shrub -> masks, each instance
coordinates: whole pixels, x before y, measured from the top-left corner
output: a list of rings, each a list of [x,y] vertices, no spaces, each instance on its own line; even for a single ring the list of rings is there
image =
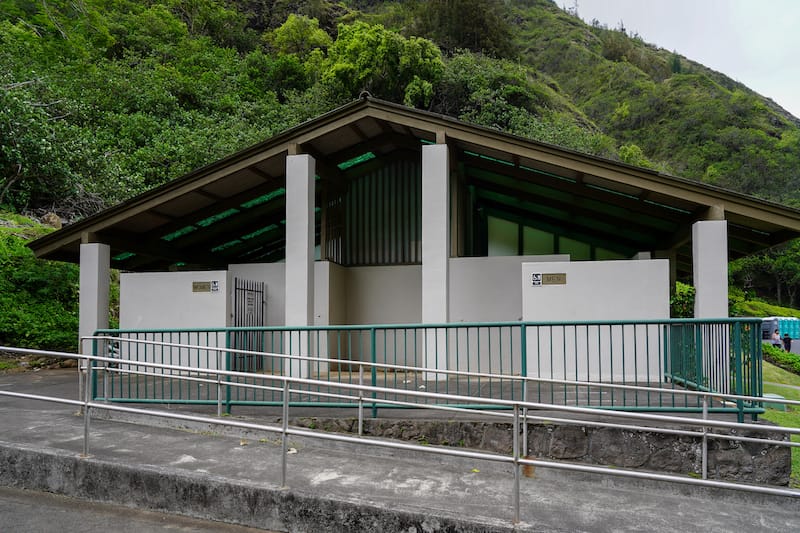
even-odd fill
[[[692,318],[694,315],[694,306],[695,290],[693,286],[679,282],[676,282],[675,292],[670,301],[671,315],[672,318]]]
[[[0,233],[0,345],[4,345],[74,352],[77,346],[78,328],[78,291],[79,273],[76,265],[38,260],[26,246],[27,239],[11,231],[5,230]]]
[[[763,354],[764,360],[792,373],[800,375],[800,357],[796,354],[788,352],[768,344],[763,344]]]

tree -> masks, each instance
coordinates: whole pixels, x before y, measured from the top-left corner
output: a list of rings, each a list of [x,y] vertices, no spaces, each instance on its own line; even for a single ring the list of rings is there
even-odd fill
[[[628,164],[644,168],[654,168],[653,164],[644,154],[640,147],[631,143],[620,146],[618,152],[621,161]]]
[[[729,270],[731,284],[738,284],[746,293],[767,298],[781,305],[793,307],[797,304],[797,297],[800,292],[800,240],[794,240],[780,247],[774,248],[764,253],[739,259],[731,263]]]
[[[75,194],[75,187],[78,177],[68,163],[77,156],[70,148],[70,130],[59,116],[59,109],[55,102],[42,101],[33,90],[40,83],[34,80],[19,82],[10,82],[6,79],[0,82],[0,205],[7,204],[18,210],[40,205],[54,204]]]
[[[291,13],[284,24],[267,36],[268,41],[276,51],[282,54],[295,54],[301,58],[306,57],[314,49],[327,49],[332,43],[330,36],[319,28],[319,23],[317,19]]]
[[[376,97],[394,101],[404,101],[407,105],[425,106],[429,104],[433,86],[441,77],[444,67],[439,49],[431,42],[425,39],[413,37],[407,39],[395,32],[386,29],[381,25],[370,25],[360,21],[350,25],[340,25],[337,39],[330,48],[324,66],[322,81],[332,87],[333,91],[343,99],[353,99],[365,90]]]
[[[435,108],[438,112],[460,116],[477,114],[489,102],[502,101],[509,105],[538,115],[552,103],[553,91],[534,81],[533,73],[517,63],[507,60],[496,60],[480,54],[467,51],[459,51],[447,60],[441,82],[437,88]]]
[[[682,71],[681,61],[680,57],[677,52],[673,52],[670,61],[670,66],[672,74],[680,74]]]
[[[238,11],[227,7],[223,1],[217,0],[166,0],[165,3],[184,21],[190,34],[208,36],[221,46],[234,48],[245,52],[254,48],[256,43],[256,33],[247,28],[247,16]]]
[[[781,299],[782,295],[781,289],[785,290],[788,297],[788,307],[795,307],[797,294],[800,287],[800,241],[795,240],[783,248],[779,254],[775,256],[773,267],[773,274],[776,279],[778,287],[778,304],[782,305]]]
[[[498,57],[511,57],[514,53],[514,48],[511,27],[506,18],[506,8],[502,0],[431,0],[420,3],[417,18],[416,33],[430,38],[448,53],[452,53],[459,49],[466,49]]]

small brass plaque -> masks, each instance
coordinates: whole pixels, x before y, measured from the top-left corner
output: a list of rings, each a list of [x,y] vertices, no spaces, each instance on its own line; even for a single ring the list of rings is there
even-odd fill
[[[567,282],[567,277],[566,273],[547,273],[542,275],[542,285],[565,285]]]
[[[196,281],[192,283],[192,292],[211,292],[211,281],[200,282],[202,281]]]

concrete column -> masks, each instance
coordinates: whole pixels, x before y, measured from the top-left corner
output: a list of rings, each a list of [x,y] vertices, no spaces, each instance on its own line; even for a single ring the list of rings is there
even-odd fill
[[[110,265],[110,248],[107,244],[94,243],[80,244],[79,304],[79,337],[91,335],[98,329],[108,328],[109,305]],[[92,341],[80,342],[79,352],[88,355],[92,354]]]
[[[723,220],[712,220],[693,223],[692,233],[693,276],[695,291],[695,318],[728,318],[728,263],[727,222]]]
[[[447,323],[449,319],[448,305],[449,293],[449,282],[448,269],[450,245],[449,194],[449,167],[448,146],[444,144],[422,146],[422,314],[422,323]],[[446,330],[441,330],[430,330],[426,333],[425,348],[425,367],[429,369],[447,369]],[[427,374],[425,379],[446,379],[446,374]]]
[[[314,324],[314,254],[315,236],[314,215],[315,159],[307,154],[287,155],[286,162],[286,224],[285,325],[290,326],[306,326]],[[288,344],[291,355],[309,356],[307,332],[293,334]],[[286,370],[294,377],[308,377],[308,364],[301,360],[293,360]]]

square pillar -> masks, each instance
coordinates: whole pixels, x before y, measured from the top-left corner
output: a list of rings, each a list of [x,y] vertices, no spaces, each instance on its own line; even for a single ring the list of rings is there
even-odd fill
[[[98,329],[108,328],[109,312],[110,258],[110,248],[107,244],[93,243],[80,244],[79,302],[79,338],[91,335]],[[93,350],[92,342],[88,341],[84,342],[79,342],[79,353],[91,355]]]
[[[315,159],[307,154],[287,155],[286,162],[286,208],[285,309],[285,325],[290,326],[306,326],[314,324],[314,256],[315,234],[314,218],[315,180]],[[290,354],[309,356],[308,332],[291,333],[288,345]],[[308,377],[308,363],[303,360],[293,360],[284,368],[292,377]]]
[[[727,220],[711,220],[709,221],[698,221],[692,225],[692,235],[693,276],[695,291],[695,318],[728,318],[728,263]]]
[[[450,246],[449,187],[450,178],[449,165],[449,151],[446,143],[422,146],[422,311],[421,315],[423,324],[440,323],[447,323],[449,319],[449,278],[448,271]],[[424,349],[425,359],[424,366],[429,369],[447,368],[448,355],[446,348],[447,330],[427,330]],[[447,379],[445,374],[426,374],[425,379]]]

